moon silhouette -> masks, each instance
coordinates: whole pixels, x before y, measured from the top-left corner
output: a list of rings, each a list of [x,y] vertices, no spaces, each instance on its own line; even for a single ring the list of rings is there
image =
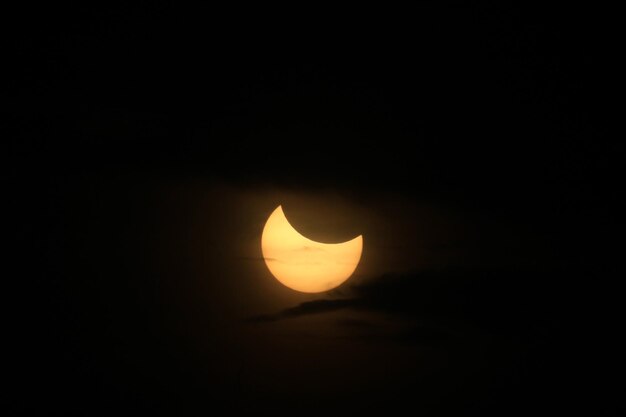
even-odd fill
[[[273,276],[284,285],[294,290],[307,293],[317,293],[327,291],[340,285],[348,279],[354,272],[361,258],[363,243],[362,234],[347,242],[332,244],[316,242],[305,237],[296,231],[286,218],[281,206],[278,206],[269,217],[264,227],[261,240],[262,251],[265,262]]]

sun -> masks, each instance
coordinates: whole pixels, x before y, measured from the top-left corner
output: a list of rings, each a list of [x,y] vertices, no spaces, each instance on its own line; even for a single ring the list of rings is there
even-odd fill
[[[335,288],[347,280],[354,272],[360,260],[363,246],[363,239],[362,235],[344,243],[330,244],[317,242],[304,237],[293,228],[286,218],[281,206],[278,206],[267,220],[262,235],[261,244],[264,260],[273,276],[284,285],[294,290],[307,293],[319,293]]]

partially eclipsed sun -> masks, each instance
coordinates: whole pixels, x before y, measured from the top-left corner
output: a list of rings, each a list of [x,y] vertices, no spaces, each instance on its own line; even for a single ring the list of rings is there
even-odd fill
[[[268,219],[263,230],[261,242],[263,257],[270,271],[278,281],[290,288],[301,292],[312,293],[324,292],[339,286],[353,274],[361,258],[363,243],[362,235],[346,242],[334,244],[319,243],[303,236],[294,229],[286,218],[281,206],[278,206]]]

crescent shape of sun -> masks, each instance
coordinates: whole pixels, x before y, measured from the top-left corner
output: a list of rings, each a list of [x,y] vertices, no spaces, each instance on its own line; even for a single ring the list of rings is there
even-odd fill
[[[262,251],[265,262],[273,276],[284,285],[294,290],[307,293],[317,293],[327,291],[340,285],[348,279],[354,272],[361,258],[363,243],[362,234],[347,242],[332,244],[322,243],[311,240],[298,233],[291,225],[282,210],[282,206],[278,206],[269,217],[264,227],[261,241]]]

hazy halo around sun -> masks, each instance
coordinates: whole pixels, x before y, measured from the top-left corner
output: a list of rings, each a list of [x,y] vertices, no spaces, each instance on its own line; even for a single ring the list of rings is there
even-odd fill
[[[327,291],[337,287],[347,280],[354,272],[360,260],[363,246],[363,239],[362,235],[344,243],[330,244],[317,242],[304,237],[293,228],[287,219],[280,204],[268,218],[262,233],[261,244],[263,256],[265,262],[273,276],[284,285],[294,290],[307,293],[317,293]]]

